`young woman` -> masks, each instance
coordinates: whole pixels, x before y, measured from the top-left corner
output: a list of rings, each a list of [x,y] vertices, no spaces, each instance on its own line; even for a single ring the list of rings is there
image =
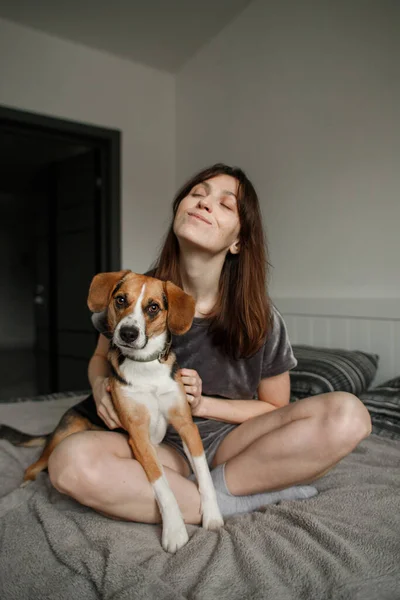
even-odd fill
[[[154,276],[178,284],[196,299],[196,314],[191,330],[186,334],[173,340],[188,400],[202,437],[222,513],[226,515],[252,510],[280,499],[308,498],[318,492],[308,484],[325,473],[358,445],[372,431],[369,414],[361,402],[351,394],[339,392],[313,397],[289,404],[290,390],[289,370],[296,365],[283,320],[270,301],[266,289],[267,261],[259,202],[253,186],[242,170],[218,164],[199,173],[184,185],[174,200],[172,223],[154,270]],[[108,393],[107,339],[100,334],[97,347],[89,365],[89,377],[94,396],[86,401],[111,431],[94,431],[74,434],[61,443],[50,456],[49,471],[51,481],[58,490],[110,517],[149,523],[160,522],[160,516],[152,489],[140,464],[133,459],[126,435],[122,430]],[[158,454],[186,522],[195,524],[201,521],[199,495],[179,438],[173,431],[168,430],[165,440],[159,447]]]

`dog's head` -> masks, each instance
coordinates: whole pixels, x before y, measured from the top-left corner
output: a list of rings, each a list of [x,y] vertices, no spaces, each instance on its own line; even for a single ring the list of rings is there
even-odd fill
[[[156,352],[162,352],[165,347],[169,337],[168,332],[178,335],[184,334],[190,329],[195,312],[195,303],[193,298],[171,282],[164,282],[160,280],[126,270],[117,272],[101,273],[94,277],[90,287],[88,299],[88,308],[95,313],[103,313],[107,322],[107,330],[114,344],[119,347],[124,355],[145,359]]]

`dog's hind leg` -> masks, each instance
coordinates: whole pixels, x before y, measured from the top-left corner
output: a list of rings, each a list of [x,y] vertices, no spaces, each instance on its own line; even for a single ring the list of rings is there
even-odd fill
[[[24,474],[24,483],[34,480],[40,472],[47,468],[50,455],[58,444],[66,438],[75,433],[96,428],[89,420],[76,413],[73,408],[65,413],[54,431],[49,437],[41,455],[38,460],[27,468]]]

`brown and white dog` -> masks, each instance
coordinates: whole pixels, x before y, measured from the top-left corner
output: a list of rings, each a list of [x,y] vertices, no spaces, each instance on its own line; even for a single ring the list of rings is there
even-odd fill
[[[215,530],[222,526],[223,522],[200,436],[197,427],[193,422],[184,387],[178,372],[175,356],[170,347],[171,333],[179,336],[190,329],[194,315],[194,299],[174,284],[128,271],[97,274],[91,283],[88,300],[89,309],[96,313],[106,310],[110,345],[109,353],[111,398],[121,423],[129,436],[129,444],[135,457],[142,466],[153,488],[163,522],[162,545],[166,551],[175,552],[188,541],[188,534],[176,499],[170,488],[155,448],[164,438],[168,424],[172,425],[180,435],[185,452],[197,479],[201,500],[202,524],[206,529]],[[72,433],[89,429],[99,429],[87,418],[70,408],[50,436],[39,460],[26,470],[24,480],[35,479],[37,474],[47,467],[49,457],[55,446]],[[18,443],[17,432],[4,435],[4,425],[1,437],[7,437],[14,443]],[[33,445],[34,436],[25,436],[25,441],[19,440],[21,445]]]

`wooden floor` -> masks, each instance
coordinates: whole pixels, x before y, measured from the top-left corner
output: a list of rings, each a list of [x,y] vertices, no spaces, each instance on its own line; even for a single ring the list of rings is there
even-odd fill
[[[5,402],[11,398],[37,395],[37,391],[35,379],[35,359],[33,350],[27,349],[8,349],[6,350],[0,350],[0,402]]]

